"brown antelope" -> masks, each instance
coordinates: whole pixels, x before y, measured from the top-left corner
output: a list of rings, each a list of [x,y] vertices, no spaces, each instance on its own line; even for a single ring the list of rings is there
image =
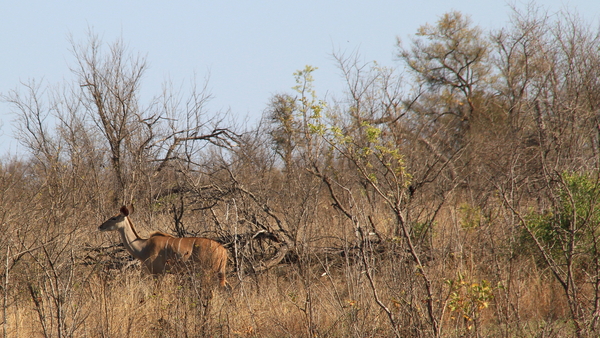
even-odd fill
[[[186,270],[186,267],[200,267],[202,273],[217,273],[220,285],[224,287],[228,285],[226,278],[226,266],[228,258],[227,250],[219,243],[211,239],[194,237],[179,238],[160,232],[153,232],[149,238],[141,238],[137,233],[129,217],[133,211],[133,207],[122,206],[119,213],[105,221],[99,228],[100,231],[118,231],[124,246],[131,255],[141,261],[148,272],[152,274],[160,274],[168,272],[176,273]],[[185,263],[194,263],[189,266]]]

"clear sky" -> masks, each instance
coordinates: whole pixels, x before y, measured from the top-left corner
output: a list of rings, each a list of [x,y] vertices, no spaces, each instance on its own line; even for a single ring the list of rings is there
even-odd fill
[[[69,35],[77,42],[84,42],[90,28],[107,44],[121,38],[133,52],[144,54],[150,66],[143,80],[142,100],[158,95],[165,80],[169,79],[177,86],[188,87],[195,76],[200,84],[210,74],[208,86],[213,97],[208,106],[209,111],[229,110],[241,119],[248,116],[251,121],[259,118],[273,93],[291,92],[294,83],[293,72],[307,65],[318,67],[314,75],[318,94],[339,95],[343,88],[341,76],[331,55],[333,51],[349,52],[358,51],[366,61],[377,61],[384,66],[398,66],[394,56],[396,36],[408,41],[420,25],[434,22],[445,12],[457,10],[470,15],[473,23],[484,28],[498,28],[506,25],[510,11],[506,2],[499,0],[367,0],[241,1],[206,1],[202,0],[170,1],[139,0],[67,1],[62,0],[14,1],[5,0],[0,5],[0,93],[5,94],[22,82],[34,79],[49,85],[57,84],[70,77],[69,66],[74,60],[70,52]],[[579,13],[592,24],[599,25],[600,0],[540,0],[537,4],[543,4],[551,13],[565,8]],[[12,139],[10,106],[2,102],[0,106],[1,129],[0,154],[16,150]],[[518,7],[523,7],[525,2],[516,2]]]

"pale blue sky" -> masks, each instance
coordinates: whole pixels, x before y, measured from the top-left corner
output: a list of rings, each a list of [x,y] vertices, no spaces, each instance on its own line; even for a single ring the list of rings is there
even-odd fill
[[[469,15],[474,23],[484,28],[497,28],[506,24],[510,10],[506,2],[478,0],[362,1],[349,0],[339,1],[316,0],[294,1],[148,1],[133,0],[73,1],[3,1],[0,8],[0,92],[4,93],[31,79],[42,80],[48,85],[57,84],[70,77],[69,64],[73,63],[68,37],[72,35],[76,41],[84,42],[89,27],[108,44],[120,38],[134,51],[145,55],[150,66],[143,81],[143,100],[159,93],[164,79],[169,79],[177,86],[188,86],[195,73],[199,83],[210,73],[208,86],[214,98],[208,105],[209,111],[229,110],[241,118],[258,119],[273,93],[289,92],[294,83],[293,72],[309,64],[319,68],[314,74],[319,94],[339,95],[343,88],[343,82],[331,55],[333,51],[351,52],[358,49],[364,59],[388,66],[397,66],[395,40],[397,36],[407,41],[420,25],[435,22],[445,11],[458,10]],[[581,14],[590,22],[597,26],[600,15],[600,0],[539,1],[552,13],[566,7]],[[11,128],[13,117],[7,104],[0,103],[1,134],[0,155],[15,148]]]

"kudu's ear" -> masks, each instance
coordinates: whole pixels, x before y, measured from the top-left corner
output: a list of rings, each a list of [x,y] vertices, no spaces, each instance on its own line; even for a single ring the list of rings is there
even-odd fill
[[[130,210],[125,206],[123,206],[120,208],[120,212],[125,216],[128,216],[130,214]]]

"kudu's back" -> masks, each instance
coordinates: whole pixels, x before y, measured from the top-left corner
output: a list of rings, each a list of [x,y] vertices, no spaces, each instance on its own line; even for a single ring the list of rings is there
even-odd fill
[[[178,238],[162,233],[154,233],[149,239],[157,250],[157,254],[152,273],[175,272],[181,272],[185,271],[194,272],[198,272],[207,277],[211,273],[216,273],[219,279],[220,285],[224,287],[227,285],[226,276],[226,269],[228,258],[228,251],[219,243],[213,240],[206,238],[196,237]]]

